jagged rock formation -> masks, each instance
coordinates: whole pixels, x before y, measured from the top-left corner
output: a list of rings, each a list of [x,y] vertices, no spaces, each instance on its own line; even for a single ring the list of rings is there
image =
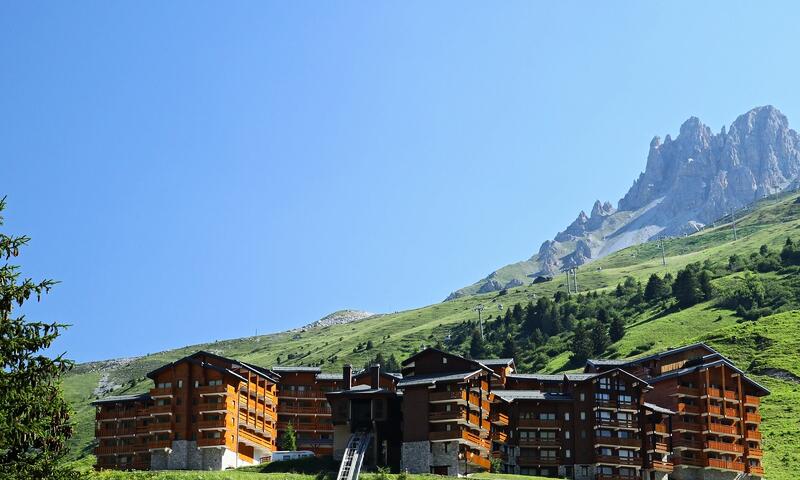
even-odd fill
[[[454,292],[448,299],[475,293],[485,293],[504,288],[513,280],[530,282],[532,277],[556,274],[566,267],[578,266],[632,245],[663,235],[669,236],[695,232],[716,219],[768,195],[800,186],[800,135],[789,127],[787,118],[772,105],[753,109],[737,118],[730,127],[715,134],[695,116],[681,124],[679,134],[674,140],[667,134],[663,142],[657,135],[651,142],[645,170],[614,208],[611,203],[596,201],[589,216],[583,210],[566,229],[541,245],[537,254],[527,260],[501,268],[475,284]]]

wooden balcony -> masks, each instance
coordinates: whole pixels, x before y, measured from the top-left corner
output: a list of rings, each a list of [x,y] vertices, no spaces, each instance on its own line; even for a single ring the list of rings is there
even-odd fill
[[[680,403],[677,405],[676,412],[684,414],[701,414],[701,409],[699,405],[691,405],[684,403]]]
[[[467,415],[466,411],[458,410],[452,410],[450,411],[429,411],[429,421],[432,422],[459,421],[467,421]]]
[[[457,440],[467,442],[473,444],[477,448],[490,449],[490,442],[481,438],[474,434],[465,430],[457,430],[445,431],[433,431],[429,433],[429,441],[450,441]]]
[[[747,451],[747,456],[750,457],[754,457],[759,458],[763,457],[763,450],[759,448],[748,448]]]
[[[673,432],[680,431],[701,432],[704,428],[703,424],[685,422],[675,420],[672,424],[672,428]]]
[[[173,390],[170,386],[166,388],[154,388],[150,389],[149,393],[152,398],[167,397],[173,397]]]
[[[131,436],[135,435],[137,431],[136,427],[129,427],[125,428],[101,428],[100,430],[96,430],[96,438],[113,437],[118,437]]]
[[[692,449],[701,450],[704,448],[704,444],[700,441],[696,440],[690,440],[684,439],[680,437],[673,437],[673,448],[678,449]]]
[[[629,429],[638,429],[638,422],[634,421],[619,420],[614,418],[610,418],[606,419],[595,419],[595,423],[597,426],[604,427],[618,428]]]
[[[517,465],[525,467],[536,466],[556,466],[560,464],[560,457],[543,457],[528,455],[521,455],[517,457]]]
[[[291,422],[295,431],[303,431],[326,432],[333,432],[333,425],[328,423],[320,423],[316,422],[308,423],[297,423]],[[287,427],[290,422],[277,422],[277,429],[281,431],[285,431]]]
[[[559,420],[524,419],[523,419],[519,419],[518,426],[522,428],[537,428],[554,429],[558,429],[562,428],[562,422]]]
[[[492,412],[489,417],[492,424],[503,426],[507,426],[509,423],[509,419],[508,415],[498,412]]]
[[[722,390],[718,388],[710,387],[704,391],[704,396],[708,396],[714,398],[724,399],[734,401],[738,401],[738,397],[736,392],[731,390]]]
[[[541,438],[520,438],[518,442],[519,447],[560,447],[562,442],[557,438],[553,439]]]
[[[740,462],[736,462],[721,460],[722,459],[708,458],[706,467],[707,466],[710,468],[735,471],[740,472],[744,472],[745,467],[744,463]]]
[[[482,456],[478,454],[471,452],[467,453],[467,462],[475,466],[488,470],[491,468],[491,463],[489,459]]]
[[[762,419],[761,415],[757,413],[745,413],[745,422],[748,423],[759,423],[763,420]]]
[[[202,396],[209,395],[223,395],[227,393],[228,389],[228,385],[215,385],[211,386],[200,386],[195,389],[198,394]]]
[[[197,444],[198,448],[218,447],[222,447],[226,446],[226,440],[224,436],[219,437],[221,438],[197,438]]]
[[[671,472],[674,470],[674,466],[672,462],[666,462],[654,460],[649,462],[648,467],[650,469],[663,472]]]
[[[468,402],[471,408],[479,408],[485,411],[490,411],[490,404],[487,400],[483,400],[480,396],[474,394],[470,394]]]
[[[168,449],[172,447],[172,440],[151,440],[147,445],[149,450],[153,450]]]
[[[704,446],[704,450],[736,453],[741,455],[744,451],[744,446],[732,443],[721,442],[717,441],[707,441]]]
[[[696,388],[681,386],[680,385],[675,388],[675,395],[682,396],[686,396],[699,397],[701,393],[700,389]]]
[[[197,409],[199,413],[208,412],[225,412],[233,409],[233,402],[218,402],[214,403],[210,402],[202,402],[197,405]]]
[[[153,405],[148,410],[150,415],[171,414],[173,406],[171,405]]]
[[[673,465],[677,466],[705,467],[705,461],[701,458],[690,458],[678,456],[673,457]]]
[[[760,397],[748,395],[745,395],[745,404],[747,405],[754,406],[758,406],[760,403]]]
[[[251,432],[242,428],[238,429],[238,441],[261,447],[268,446],[270,442],[268,438],[270,433],[264,432]]]
[[[638,448],[642,446],[642,439],[636,438],[603,437],[596,436],[594,439],[594,445],[606,445],[628,447],[634,447]]]
[[[284,391],[280,391],[278,395],[279,398],[288,398],[307,399],[324,400],[328,400],[324,392],[318,390],[292,391],[286,390]]]
[[[747,440],[760,441],[762,440],[762,435],[760,432],[756,431],[747,430],[745,436]]]
[[[508,436],[505,432],[497,431],[493,431],[495,432],[491,432],[491,439],[496,442],[502,443],[506,443],[508,440]]]
[[[642,457],[625,457],[615,456],[599,455],[595,455],[596,463],[603,464],[626,465],[642,465]]]
[[[471,414],[468,417],[468,422],[471,427],[478,428],[484,430],[488,432],[491,428],[491,424],[488,421],[481,418],[477,415]]]
[[[277,409],[278,413],[282,413],[306,415],[331,415],[331,411],[330,407],[320,405],[311,407],[295,406],[289,406],[279,405]],[[255,408],[255,402],[250,401],[248,405],[251,409],[260,411],[264,407],[259,408]],[[245,407],[241,403],[239,407]]]
[[[660,453],[669,453],[669,444],[664,442],[657,442],[654,444],[650,445],[650,450]]]
[[[761,466],[755,466],[752,465],[748,466],[748,471],[751,475],[764,476],[764,468]]]
[[[739,419],[739,410],[732,408],[725,408],[724,410],[719,406],[714,406],[712,405],[708,407],[708,414],[716,416],[722,416],[730,418],[734,418]]]
[[[453,391],[433,392],[429,393],[429,401],[432,403],[446,402],[459,401],[467,401],[467,392],[464,390],[460,390],[458,391]]]
[[[204,420],[197,422],[197,430],[217,430],[226,428],[226,418],[218,418],[220,419],[208,420]]]
[[[739,436],[739,431],[736,426],[730,425],[726,425],[715,423],[711,423],[706,426],[705,432],[712,432],[718,434]]]

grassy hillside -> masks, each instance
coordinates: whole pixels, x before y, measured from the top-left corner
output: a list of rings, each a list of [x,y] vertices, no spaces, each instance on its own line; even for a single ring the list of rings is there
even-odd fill
[[[92,409],[88,404],[94,397],[92,392],[103,374],[109,382],[121,385],[113,394],[132,393],[146,390],[151,384],[143,377],[147,371],[200,349],[204,349],[264,366],[271,366],[279,363],[297,365],[321,364],[324,370],[337,371],[345,361],[360,366],[380,352],[386,356],[392,353],[401,358],[444,339],[458,324],[477,318],[473,308],[480,302],[486,307],[484,315],[497,314],[502,306],[528,302],[539,296],[550,296],[564,287],[562,277],[550,282],[511,289],[503,296],[496,293],[466,297],[422,308],[373,317],[352,323],[293,332],[221,341],[150,354],[127,362],[97,362],[80,365],[65,379],[64,389],[75,410],[79,432],[72,442],[72,456],[76,458],[89,454],[93,434]],[[656,243],[645,244],[623,250],[583,267],[577,276],[581,290],[612,288],[628,275],[644,282],[651,273],[675,272],[690,263],[705,260],[724,261],[733,253],[748,255],[764,243],[778,250],[788,235],[800,237],[800,206],[797,194],[757,204],[737,221],[739,239],[734,242],[731,224],[723,224],[688,237],[665,241],[666,266],[661,265],[661,250]],[[744,367],[765,371],[760,365],[775,365],[789,372],[784,363],[800,364],[800,356],[796,347],[781,357],[778,350],[745,349],[738,354],[733,340],[746,333],[747,329],[769,324],[763,319],[755,323],[740,324],[731,312],[706,303],[680,311],[665,313],[649,311],[631,319],[624,338],[612,347],[615,356],[627,356],[633,352],[643,354],[685,343],[695,338],[710,336],[723,347],[731,345],[726,352]],[[777,445],[767,451],[766,464],[770,470],[770,478],[795,478],[780,474],[790,471],[792,454]],[[791,381],[767,377],[764,383],[777,382],[776,394],[765,403],[765,409],[780,409],[781,402],[798,401],[800,397]],[[557,371],[566,367],[567,353],[551,358],[546,370]],[[796,318],[779,318],[778,323],[788,329]],[[372,340],[374,348],[370,350],[363,348],[367,340]],[[781,426],[766,424],[776,432],[784,432]],[[793,410],[795,428],[798,422],[797,412]]]

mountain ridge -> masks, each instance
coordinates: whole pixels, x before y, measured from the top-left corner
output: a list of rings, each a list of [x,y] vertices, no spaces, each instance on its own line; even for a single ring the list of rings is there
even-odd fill
[[[445,301],[467,295],[497,291],[528,283],[537,276],[552,276],[568,268],[577,267],[625,248],[661,237],[682,235],[698,231],[719,218],[766,196],[800,186],[800,135],[789,127],[788,119],[775,107],[768,105],[754,108],[736,118],[727,130],[724,126],[717,135],[697,117],[692,116],[682,124],[675,140],[668,133],[663,140],[657,135],[651,140],[645,168],[615,207],[608,201],[595,201],[589,215],[582,209],[575,219],[552,239],[543,242],[536,253],[526,260],[504,266],[475,283],[451,293]]]

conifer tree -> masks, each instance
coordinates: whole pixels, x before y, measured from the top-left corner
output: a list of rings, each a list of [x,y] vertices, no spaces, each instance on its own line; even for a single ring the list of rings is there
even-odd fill
[[[480,335],[479,331],[476,328],[473,332],[472,337],[470,342],[469,353],[471,359],[477,359],[485,357],[486,352],[484,342]]]
[[[596,355],[602,354],[609,345],[610,344],[610,340],[607,327],[603,324],[599,322],[596,322],[591,331],[592,352]]]
[[[39,300],[57,283],[52,280],[36,282],[29,278],[21,279],[19,267],[5,263],[0,269],[0,472],[3,478],[25,480],[78,478],[76,474],[58,463],[66,451],[65,444],[73,432],[68,405],[64,399],[60,387],[60,379],[74,364],[61,355],[51,359],[43,353],[67,326],[59,323],[29,322],[24,315],[15,315],[15,310],[33,297]],[[0,235],[0,254],[5,262],[19,255],[20,251],[29,241],[29,237]],[[5,197],[0,202],[0,214],[5,208]]]
[[[588,358],[593,354],[593,343],[583,323],[578,323],[575,329],[572,341],[571,349],[572,353],[571,358],[571,362],[577,365],[584,364]]]
[[[297,440],[295,431],[292,423],[290,421],[287,426],[281,439],[280,445],[282,450],[289,451],[293,451],[297,450]]]
[[[624,337],[625,333],[624,323],[621,317],[617,316],[614,316],[611,321],[609,328],[609,336],[612,342],[616,342],[620,340]]]

